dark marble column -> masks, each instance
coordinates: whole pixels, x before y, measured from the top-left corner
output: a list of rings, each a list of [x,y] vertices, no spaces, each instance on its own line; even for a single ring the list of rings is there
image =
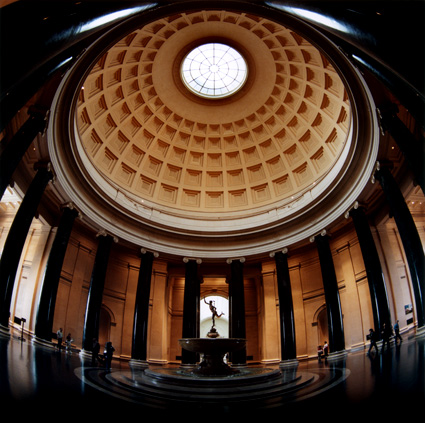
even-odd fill
[[[331,250],[329,244],[329,240],[327,235],[317,235],[315,240],[318,250],[322,276],[326,303],[328,322],[329,341],[330,353],[340,352],[345,350],[345,345],[343,325],[341,307],[336,275]]]
[[[75,219],[78,215],[77,209],[66,206],[63,210],[63,213],[52,245],[46,267],[38,309],[35,327],[35,337],[48,341],[52,340],[52,331],[56,300],[62,267],[69,239]]]
[[[229,336],[232,338],[239,338],[246,339],[245,305],[243,267],[244,259],[233,259],[228,261],[231,266],[231,277],[229,283],[229,309],[230,319]],[[233,365],[246,365],[246,347],[231,354],[231,361]]]
[[[93,338],[98,338],[99,334],[100,314],[102,302],[104,286],[111,247],[113,242],[113,237],[107,234],[101,234],[99,237],[98,247],[92,272],[86,308],[83,338],[83,349],[87,351],[92,351]]]
[[[11,301],[15,279],[21,255],[26,239],[27,235],[41,199],[48,182],[52,179],[53,175],[47,166],[40,166],[34,178],[27,191],[15,217],[6,240],[0,263],[0,325],[8,328]]]
[[[425,326],[425,319],[424,315],[425,307],[425,259],[422,244],[414,221],[402,194],[388,167],[381,166],[375,173],[375,177],[380,183],[389,204],[391,212],[395,220],[407,259],[411,277],[411,281],[415,297],[416,311],[416,315],[419,327]]]
[[[394,104],[387,104],[379,107],[379,112],[383,129],[388,130],[400,149],[414,175],[417,184],[421,186],[423,193],[425,193],[425,139],[420,134],[416,137],[412,133],[400,119],[397,115],[398,111],[398,106]]]
[[[154,256],[152,252],[142,251],[136,296],[133,331],[132,352],[132,359],[147,361],[147,343],[148,325],[149,307],[152,269]]]
[[[292,360],[296,359],[296,341],[295,334],[294,315],[291,284],[290,279],[287,254],[283,252],[278,252],[274,254],[276,266],[277,283],[279,300],[280,323],[281,339],[281,357],[282,361]]]
[[[43,108],[39,109],[33,107],[29,109],[29,117],[26,121],[6,146],[0,157],[0,198],[3,196],[4,192],[11,180],[13,173],[27,150],[38,133],[43,131],[46,125],[46,109]]]
[[[358,238],[365,266],[368,282],[372,306],[375,332],[380,336],[383,323],[391,325],[391,318],[387,292],[383,273],[379,257],[366,215],[362,207],[350,209],[350,216],[352,217]]]
[[[194,338],[198,337],[199,331],[199,318],[200,286],[200,282],[198,278],[198,261],[194,259],[185,259],[185,285],[183,311],[183,321],[182,338]],[[197,361],[197,353],[182,349],[182,365],[194,365]]]

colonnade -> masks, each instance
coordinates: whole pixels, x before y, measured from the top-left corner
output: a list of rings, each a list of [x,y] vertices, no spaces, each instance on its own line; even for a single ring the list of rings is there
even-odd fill
[[[11,226],[0,262],[0,326],[7,329],[9,324],[11,299],[19,262],[29,227],[48,183],[52,180],[53,174],[48,164],[39,164],[33,181],[27,191]],[[380,184],[385,195],[398,228],[408,262],[415,299],[415,306],[418,328],[424,328],[424,255],[422,245],[412,217],[388,166],[378,164],[373,176]],[[62,208],[62,215],[46,266],[35,324],[35,337],[47,341],[51,340],[54,311],[62,264],[74,221],[79,213],[71,203]],[[383,271],[364,208],[356,203],[346,216],[352,218],[360,244],[368,280],[375,328],[378,333],[384,323],[391,324],[391,317]],[[329,342],[331,351],[336,353],[345,351],[344,331],[338,287],[328,236],[325,230],[310,239],[316,244],[319,257],[328,316]],[[107,265],[112,243],[117,240],[111,235],[101,231],[98,236],[98,247],[92,273],[85,317],[82,349],[90,352],[93,338],[98,337],[100,312]],[[280,318],[281,358],[283,363],[296,360],[295,324],[288,264],[288,249],[269,254],[275,259]],[[151,277],[154,253],[142,250],[134,317],[132,348],[132,360],[143,362],[147,361],[148,312]],[[246,336],[243,272],[244,259],[228,259],[231,269],[231,277],[229,283],[230,337],[242,338]],[[200,295],[200,285],[198,275],[198,259],[184,259],[186,265],[182,337],[199,337],[197,320]],[[246,349],[232,355],[232,363],[239,365],[246,365]],[[196,356],[186,350],[182,350],[182,364],[191,365],[196,361]]]
[[[25,195],[8,234],[0,262],[0,326],[8,329],[12,295],[19,262],[30,225],[47,185],[55,176],[47,163],[39,163],[35,177]],[[380,184],[395,220],[407,260],[415,299],[415,310],[418,327],[425,327],[425,261],[422,244],[412,217],[387,164],[379,163],[373,176]],[[46,267],[35,323],[35,337],[50,340],[57,292],[62,264],[74,221],[79,212],[71,205],[63,207],[62,216]],[[359,241],[365,265],[368,280],[375,328],[378,332],[384,323],[392,321],[383,272],[364,208],[356,205],[346,215],[353,220]],[[338,288],[327,233],[323,231],[312,239],[318,249],[328,315],[330,347],[334,352],[345,350],[344,332]],[[2,196],[22,158],[37,134],[46,128],[48,109],[45,104],[34,104],[29,110],[29,118],[7,143],[0,156],[0,196]],[[415,180],[424,192],[424,139],[418,140],[397,116],[397,108],[392,104],[378,109],[382,129],[389,132],[397,144],[414,176]],[[283,251],[270,253],[275,259],[279,301],[281,350],[282,361],[296,359],[295,325],[286,247]],[[91,280],[84,327],[83,348],[90,349],[92,338],[96,336],[108,255],[114,238],[106,233],[98,235],[99,245]],[[150,280],[152,269],[153,253],[145,251],[142,255],[137,291],[132,344],[132,359],[146,361],[146,351]],[[232,277],[229,285],[230,313],[230,337],[245,337],[245,330],[243,284],[243,260],[230,260]],[[199,296],[196,260],[188,259],[186,265],[186,280],[182,337],[198,336],[195,318]],[[247,355],[242,350],[239,356],[232,357],[236,363],[244,364]],[[18,110],[16,106],[3,116],[11,116]],[[183,362],[190,362],[194,358],[183,354]]]

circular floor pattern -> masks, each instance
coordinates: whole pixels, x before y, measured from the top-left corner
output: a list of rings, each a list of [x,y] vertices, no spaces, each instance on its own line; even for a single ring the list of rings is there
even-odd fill
[[[103,369],[92,367],[79,367],[74,372],[85,384],[119,399],[153,408],[165,408],[169,409],[186,407],[195,408],[200,408],[206,405],[212,405],[231,409],[232,405],[252,409],[270,408],[284,404],[303,400],[317,395],[343,382],[350,374],[350,370],[343,368],[309,369],[301,372],[297,368],[289,369],[247,368],[241,370],[239,374],[229,377],[194,377],[177,368],[115,370],[107,371]]]

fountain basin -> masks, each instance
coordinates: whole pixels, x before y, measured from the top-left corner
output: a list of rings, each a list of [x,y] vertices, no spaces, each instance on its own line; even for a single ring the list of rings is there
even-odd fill
[[[238,370],[233,368],[224,362],[224,357],[226,353],[230,353],[241,349],[246,346],[246,340],[239,338],[183,338],[178,341],[181,347],[189,351],[198,353],[203,355],[202,361],[200,362],[199,366],[191,370],[190,372],[195,375],[210,376],[224,376],[231,375],[238,372]]]

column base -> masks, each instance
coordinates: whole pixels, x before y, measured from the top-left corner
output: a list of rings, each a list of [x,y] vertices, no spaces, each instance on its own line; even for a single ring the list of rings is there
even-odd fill
[[[416,328],[416,332],[415,336],[417,337],[424,336],[425,334],[425,326],[421,326],[421,327]]]
[[[329,354],[326,358],[330,361],[335,361],[346,357],[348,354],[346,350],[341,350],[343,351],[339,351],[330,353]]]
[[[232,362],[228,363],[231,367],[236,369],[241,368],[245,368],[249,365],[246,363],[230,363]]]
[[[32,343],[46,347],[50,349],[57,349],[57,343],[53,343],[52,341],[48,341],[34,336],[32,339]]]
[[[279,365],[280,368],[290,368],[297,367],[299,363],[300,362],[296,359],[285,359],[287,360],[282,360]]]
[[[132,368],[138,368],[136,369],[144,368],[148,368],[149,366],[148,362],[146,360],[134,359],[130,359],[129,362],[129,366]]]
[[[88,359],[92,359],[92,353],[93,352],[89,351],[83,349],[79,351],[79,353],[80,357]]]
[[[2,335],[9,336],[11,335],[10,330],[10,328],[8,327],[6,327],[2,325],[0,325],[0,334]]]

